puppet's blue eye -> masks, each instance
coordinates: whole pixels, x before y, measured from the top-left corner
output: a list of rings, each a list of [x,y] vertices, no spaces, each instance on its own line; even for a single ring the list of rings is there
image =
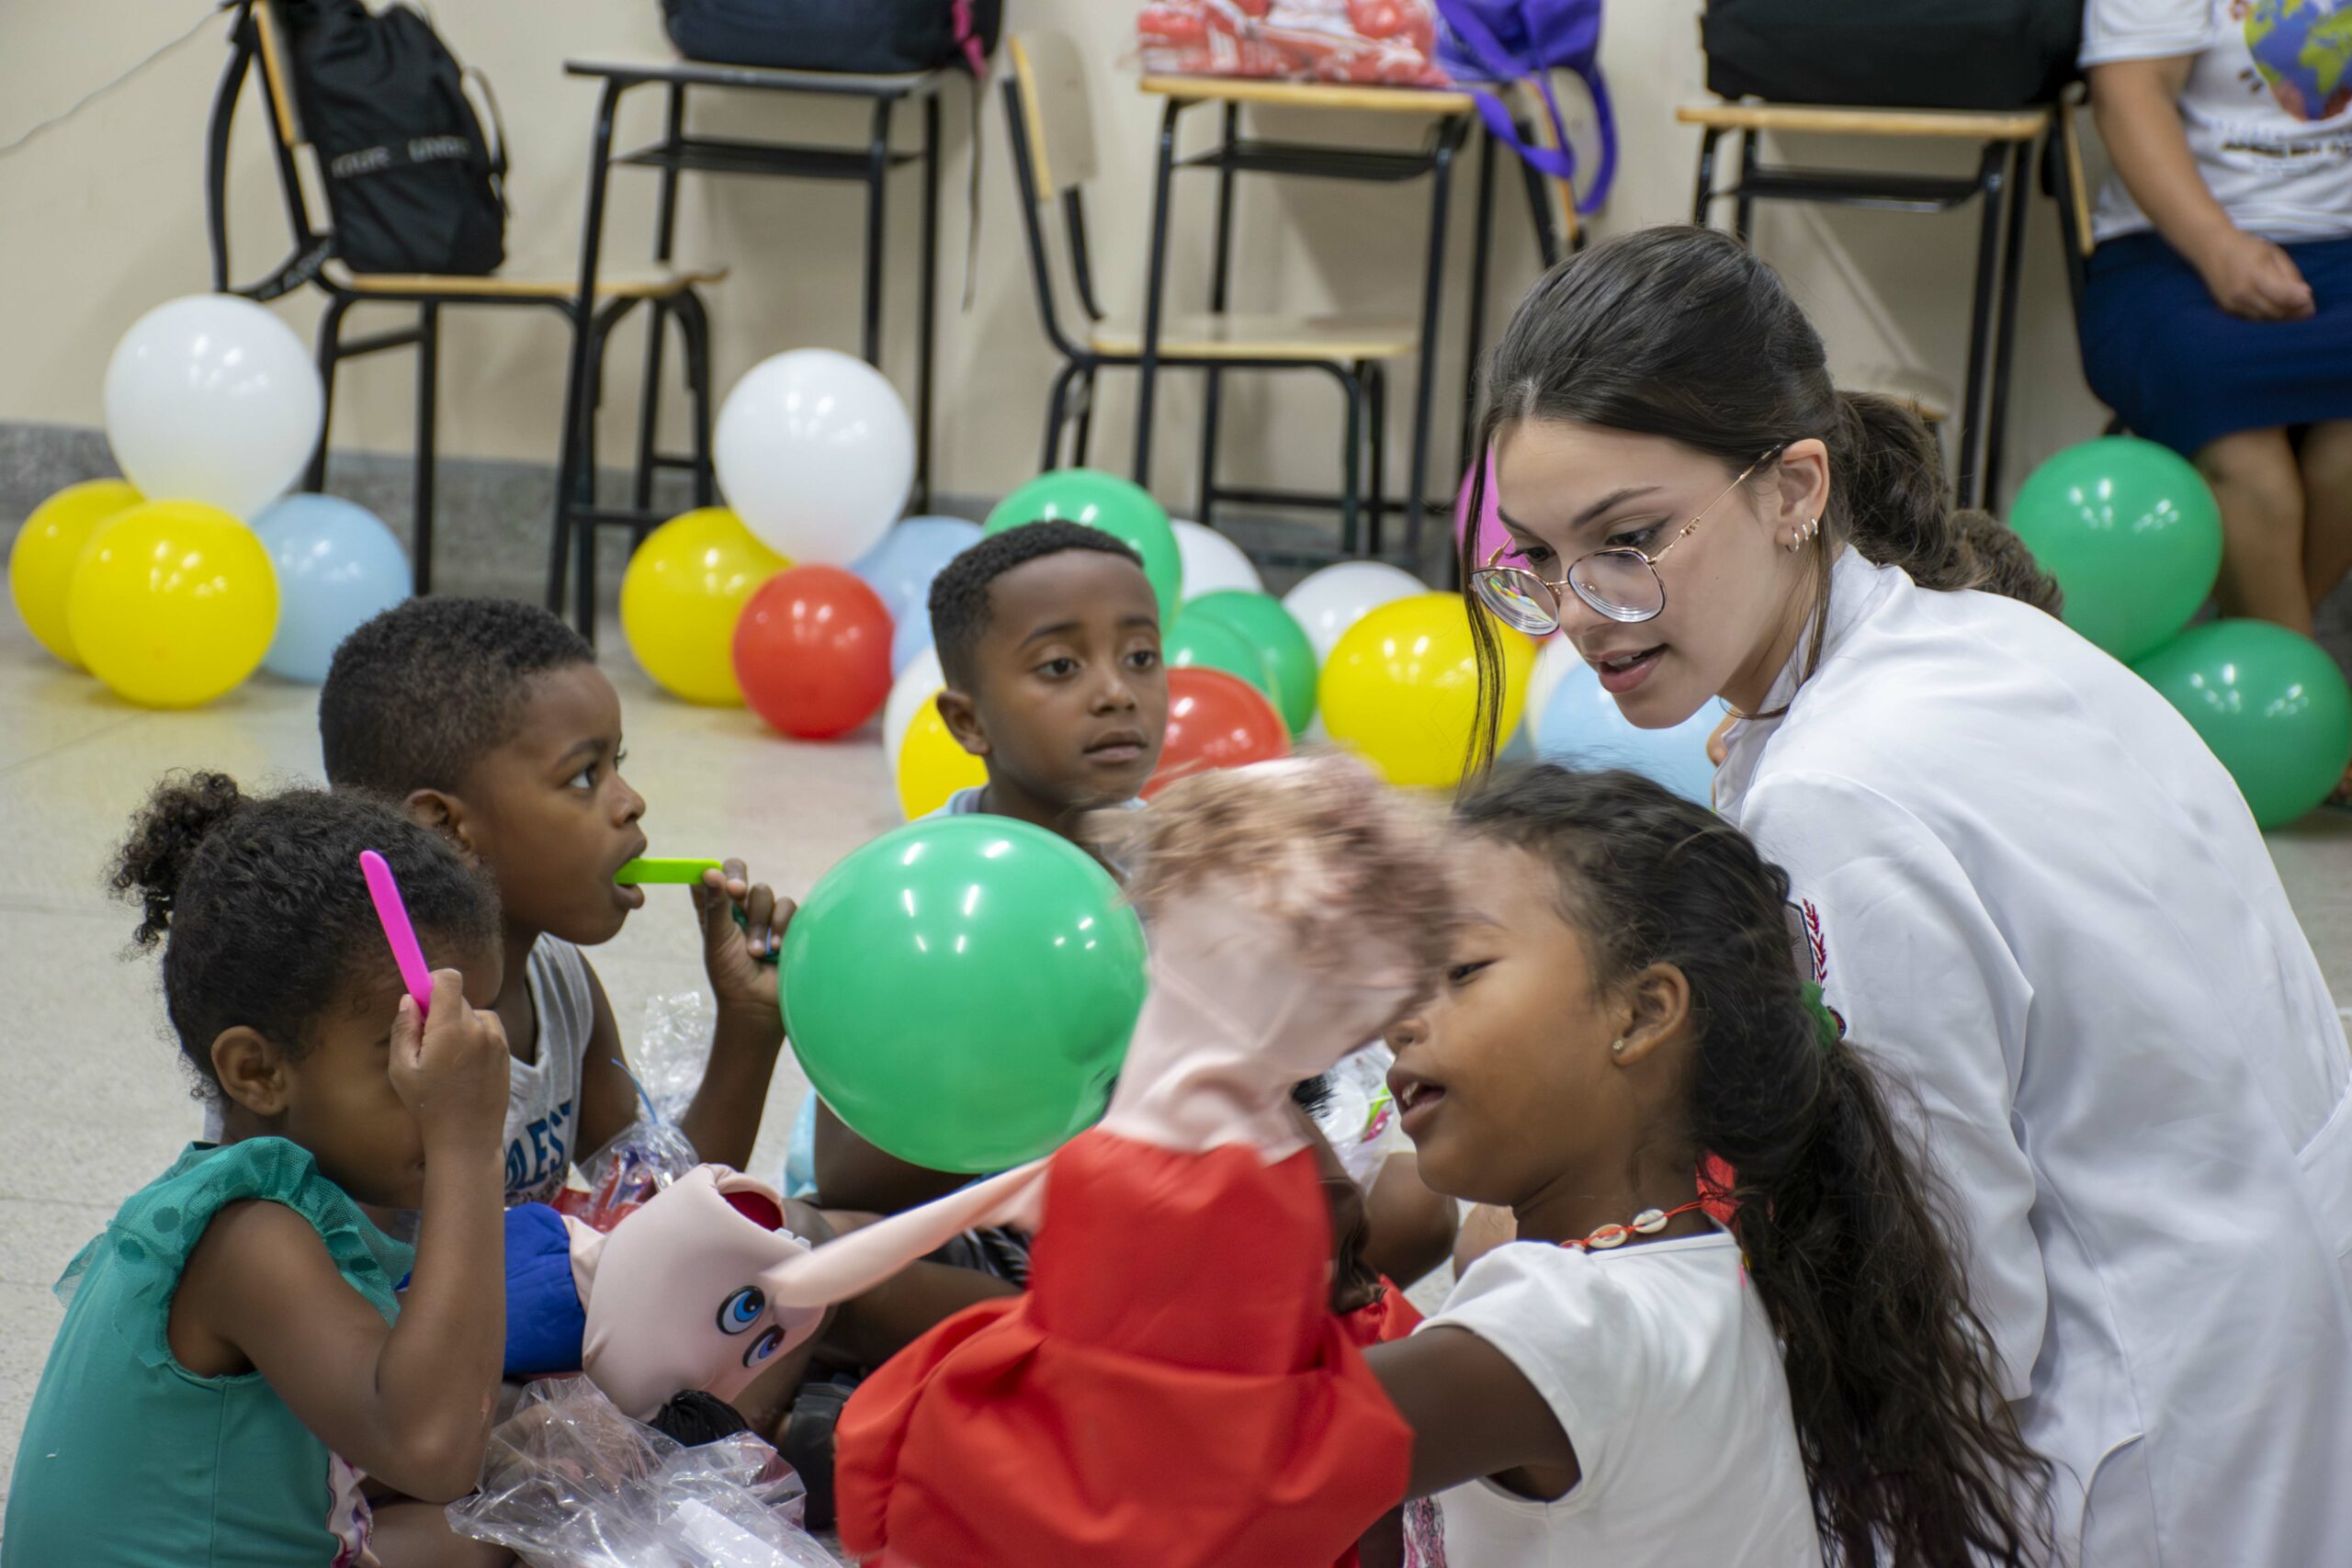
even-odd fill
[[[762,1316],[765,1305],[763,1294],[757,1287],[745,1287],[727,1298],[721,1304],[717,1314],[718,1326],[728,1335],[740,1335],[749,1330]]]
[[[753,1367],[773,1356],[782,1346],[785,1337],[784,1331],[780,1326],[773,1325],[749,1346],[742,1359],[745,1367]]]

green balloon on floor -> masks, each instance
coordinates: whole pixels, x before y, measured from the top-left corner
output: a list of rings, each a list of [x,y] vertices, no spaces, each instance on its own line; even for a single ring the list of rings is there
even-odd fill
[[[1019,820],[978,814],[914,822],[857,849],[820,880],[786,929],[779,974],[788,1036],[814,1089],[851,1129],[886,1153],[923,1167],[953,1172],[995,1172],[1046,1154],[1101,1117],[1146,994],[1143,930],[1104,868],[1069,841]]]
[[[1193,604],[1180,610],[1174,628],[1163,638],[1163,660],[1169,668],[1200,667],[1218,670],[1240,679],[1280,706],[1275,675],[1259,647],[1246,635],[1213,615],[1203,615]]]
[[[2213,589],[2222,557],[2222,538],[2219,511],[2209,487],[2192,465],[2171,450],[2146,440],[2114,435],[2057,452],[2028,478],[2010,511],[2010,525],[2042,569],[2055,577],[2064,593],[2064,620],[2085,637],[2121,660],[2133,661],[2161,646],[2193,617]]]
[[[1314,717],[1319,669],[1311,640],[1295,617],[1272,594],[1232,589],[1206,594],[1185,604],[1184,617],[1209,616],[1247,637],[1265,659],[1273,682],[1272,694],[1293,736],[1302,733]]]
[[[1127,479],[1091,468],[1067,468],[1046,473],[1015,490],[991,511],[983,527],[989,536],[1035,522],[1062,520],[1099,528],[1125,543],[1140,556],[1159,604],[1163,629],[1172,626],[1182,600],[1182,570],[1181,552],[1166,511],[1146,490]]]
[[[2133,666],[2190,722],[2235,780],[2258,824],[2267,829],[2290,823],[2317,806],[2337,784],[2352,756],[2352,692],[2333,658],[2310,638],[2267,622],[2239,618],[2196,626]]]

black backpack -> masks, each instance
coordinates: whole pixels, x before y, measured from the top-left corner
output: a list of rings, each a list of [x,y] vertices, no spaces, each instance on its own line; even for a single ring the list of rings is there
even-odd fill
[[[324,177],[336,254],[355,272],[487,275],[504,260],[503,136],[494,151],[464,90],[466,73],[423,15],[399,3],[372,15],[359,0],[277,0],[291,36],[291,67],[300,114]]]
[[[2007,109],[2048,105],[2076,76],[2084,0],[1709,0],[1701,25],[1708,89],[1728,99],[1749,96],[1781,103],[1890,107]]]
[[[995,47],[1001,23],[1002,0],[662,0],[666,28],[675,46],[689,59],[724,63],[865,74],[904,74],[957,63],[978,73]]]

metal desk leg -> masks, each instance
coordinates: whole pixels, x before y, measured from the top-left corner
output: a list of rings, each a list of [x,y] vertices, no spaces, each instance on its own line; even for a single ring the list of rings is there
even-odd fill
[[[1740,184],[1735,197],[1736,234],[1743,245],[1753,245],[1754,200],[1747,193],[1752,180],[1758,170],[1757,144],[1759,132],[1751,130],[1740,131]]]
[[[1419,563],[1426,504],[1436,360],[1442,310],[1443,266],[1448,236],[1446,222],[1453,161],[1466,134],[1467,117],[1453,118],[1442,130],[1432,159],[1432,190],[1430,225],[1415,400],[1414,424],[1408,469],[1409,487],[1406,500],[1407,547],[1414,562]],[[1374,517],[1368,531],[1373,554],[1381,553],[1381,518]]]
[[[616,108],[624,84],[607,77],[601,95],[593,134],[591,173],[584,219],[577,290],[570,313],[573,333],[559,463],[546,600],[549,613],[562,615],[567,560],[574,506],[583,500],[593,505],[594,473],[580,474],[587,446],[588,422],[594,418],[594,400],[588,384],[593,362],[597,273]],[[578,628],[593,641],[594,624]],[[593,530],[594,525],[583,521],[577,525]]]
[[[2030,183],[2027,175],[2033,144],[2020,141],[2012,147],[2008,171],[2009,188],[1998,311],[1989,378],[1989,411],[1986,422],[1983,473],[1980,484],[1982,504],[1997,506],[2012,351],[2017,318],[2023,233],[2027,225]]]
[[[649,315],[633,489],[633,506],[640,512],[650,510],[656,464],[662,369],[669,310],[658,302]],[[662,170],[656,226],[654,262],[664,266],[673,260],[679,174],[673,165]],[[682,138],[684,102],[683,84],[672,84],[666,93],[664,147],[674,151]]]
[[[1222,379],[1220,371],[1213,367],[1205,368],[1200,475],[1196,505],[1196,520],[1204,526],[1213,527]],[[1220,315],[1229,308],[1230,255],[1234,175],[1230,167],[1219,168],[1209,310]],[[1221,146],[1230,148],[1238,137],[1239,105],[1229,103],[1224,108]]]
[[[916,433],[917,451],[913,504],[918,514],[931,511],[934,403],[934,377],[937,288],[938,175],[941,117],[938,95],[934,92],[924,99],[923,115],[921,295],[918,310],[918,346]]]
[[[1465,473],[1476,459],[1473,455],[1474,425],[1483,345],[1493,216],[1494,166],[1498,152],[1495,137],[1481,125],[1478,152],[1479,166],[1474,229],[1474,251],[1468,291],[1459,450],[1461,469]]]
[[[1136,426],[1131,473],[1135,482],[1148,489],[1152,420],[1167,256],[1168,221],[1177,118],[1186,101],[1170,97],[1164,107],[1159,141],[1151,234],[1149,243],[1142,336],[1137,367]]]
[[[1965,380],[1962,393],[1955,468],[1955,495],[1963,507],[1980,504],[1982,493],[1978,450],[1984,424],[1984,393],[2003,208],[2007,145],[1996,142],[1984,146],[1978,180],[1982,210]]]
[[[1714,193],[1714,166],[1717,144],[1721,134],[1715,128],[1702,129],[1694,193],[1692,224],[1701,227],[1708,227]]]
[[[431,592],[434,543],[437,373],[438,304],[427,303],[419,307],[416,377],[416,419],[413,518],[413,592],[420,597]]]
[[[867,187],[867,215],[861,348],[861,357],[878,368],[880,364],[880,335],[885,265],[885,221],[892,101],[884,97],[876,101],[870,137],[865,181]]]

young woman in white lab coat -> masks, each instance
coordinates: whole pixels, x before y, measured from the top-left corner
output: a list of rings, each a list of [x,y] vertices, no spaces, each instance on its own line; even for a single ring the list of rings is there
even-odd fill
[[[1819,338],[1769,269],[1724,235],[1669,227],[1604,242],[1548,275],[1521,308],[1493,361],[1484,428],[1512,543],[1498,558],[1464,561],[1468,589],[1500,619],[1542,632],[1555,616],[1634,724],[1670,727],[1718,699],[1736,713],[1715,804],[1792,877],[1792,930],[1836,1015],[1916,1096],[1922,1144],[1951,1188],[1973,1292],[2028,1439],[2055,1465],[2057,1538],[2089,1565],[2352,1562],[2352,1132],[2346,1034],[2255,826],[2226,772],[2156,693],[2041,609],[1983,589],[2032,575],[2000,535],[1947,517],[1932,442],[1907,411],[1833,389]],[[1499,672],[1489,646],[1484,689],[1490,716]]]

